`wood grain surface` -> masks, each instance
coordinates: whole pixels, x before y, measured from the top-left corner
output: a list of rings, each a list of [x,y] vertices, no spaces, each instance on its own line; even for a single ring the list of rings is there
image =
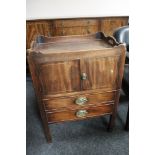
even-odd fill
[[[106,105],[98,106],[93,106],[79,109],[79,110],[67,110],[56,112],[51,113],[47,113],[47,117],[49,125],[51,123],[53,123],[65,121],[79,120],[93,117],[98,116],[109,114],[111,114],[113,109],[113,104],[104,104]],[[77,117],[76,114],[76,113],[80,110],[86,110],[87,112],[87,113],[85,117],[81,118]]]
[[[68,109],[70,110],[92,105],[101,105],[107,103],[107,102],[110,103],[114,102],[115,96],[115,91],[104,92],[102,91],[97,93],[83,94],[79,94],[81,93],[74,95],[64,96],[52,98],[47,98],[43,100],[45,110],[48,111],[56,111],[60,109]],[[82,105],[77,105],[75,101],[80,97],[86,97],[88,101]]]
[[[26,48],[29,49],[30,47],[31,42],[34,40],[37,35],[54,36],[76,35],[82,35],[95,33],[99,31],[101,31],[105,33],[107,35],[112,35],[114,31],[118,28],[122,26],[128,25],[128,21],[129,17],[104,17],[102,18],[91,18],[75,19],[57,19],[45,20],[41,20],[27,21],[26,24]]]
[[[119,94],[123,75],[125,58],[125,46],[116,42],[116,40],[112,37],[108,37],[101,32],[94,34],[77,36],[55,37],[50,38],[42,36],[42,42],[38,43],[35,40],[27,52],[27,56],[31,74],[35,91],[38,101],[38,103],[47,141],[51,143],[51,137],[50,133],[49,124],[58,122],[84,119],[104,115],[110,115],[109,129],[113,128],[117,112],[117,108],[119,100]],[[85,99],[85,101],[78,100],[80,97]]]

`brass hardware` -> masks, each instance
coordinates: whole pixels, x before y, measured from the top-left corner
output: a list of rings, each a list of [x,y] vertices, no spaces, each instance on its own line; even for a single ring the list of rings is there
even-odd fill
[[[82,80],[86,80],[87,78],[87,74],[86,73],[82,73],[81,76],[81,77]]]
[[[76,116],[80,118],[84,117],[89,113],[85,110],[80,110],[76,112]]]
[[[76,99],[75,102],[77,105],[83,105],[89,100],[85,97],[80,97]]]

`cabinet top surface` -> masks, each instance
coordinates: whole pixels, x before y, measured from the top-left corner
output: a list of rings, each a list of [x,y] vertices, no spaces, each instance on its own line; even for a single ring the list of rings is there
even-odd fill
[[[80,36],[82,35],[74,36],[70,36],[54,37],[50,37],[38,36],[40,37],[35,40],[37,40],[34,44],[32,50],[33,48],[33,51],[41,53],[49,53],[68,52],[75,52],[80,51],[99,50],[103,50],[108,48],[112,48],[118,44],[115,40],[115,39],[111,37],[107,37],[102,33],[97,33],[100,35],[94,34],[96,35],[88,35]]]

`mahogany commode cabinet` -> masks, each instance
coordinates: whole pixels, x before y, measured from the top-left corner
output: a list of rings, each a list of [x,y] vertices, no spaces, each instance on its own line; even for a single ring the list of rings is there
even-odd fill
[[[38,103],[47,141],[52,142],[49,126],[49,124],[53,123],[76,120],[80,120],[103,115],[110,115],[108,129],[112,129],[114,125],[117,109],[124,67],[125,55],[125,46],[116,42],[116,40],[112,37],[106,36],[101,32],[95,33],[97,34],[68,36],[50,37],[40,36],[32,43],[31,47],[27,52],[27,57],[35,91],[38,101]]]

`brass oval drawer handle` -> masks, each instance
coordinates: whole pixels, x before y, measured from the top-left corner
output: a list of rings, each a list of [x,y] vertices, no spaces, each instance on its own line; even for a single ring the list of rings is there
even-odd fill
[[[87,110],[80,110],[76,112],[76,116],[80,118],[84,117],[88,114]]]
[[[82,73],[81,76],[81,80],[86,80],[87,78],[87,74],[86,73]]]
[[[80,97],[76,99],[75,102],[77,105],[83,105],[89,100],[85,97]]]

